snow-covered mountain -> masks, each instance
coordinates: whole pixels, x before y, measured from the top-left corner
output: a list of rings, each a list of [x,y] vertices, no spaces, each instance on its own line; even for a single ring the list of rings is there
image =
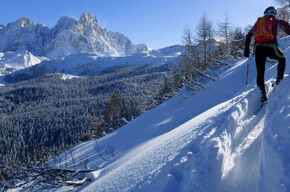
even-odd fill
[[[270,191],[290,191],[290,185],[289,169],[290,155],[289,151],[290,145],[289,119],[290,109],[289,87],[290,79],[289,74],[278,86],[266,105],[261,110],[259,101],[260,95],[255,79],[256,73],[254,59],[250,63],[248,90],[245,90],[247,59],[242,59],[230,68],[215,72],[220,76],[219,80],[205,85],[205,90],[192,95],[184,90],[184,94],[180,94],[141,116],[114,132],[100,139],[80,144],[70,152],[63,153],[59,158],[51,162],[52,166],[67,168],[76,168],[83,169],[84,161],[91,172],[87,174],[88,181],[77,190],[86,192],[95,191],[162,191],[166,192],[217,191]],[[268,63],[265,76],[268,92],[273,89],[271,85],[275,81],[277,65],[273,65]],[[108,155],[108,148],[111,155],[105,162],[101,155]],[[287,59],[286,74],[290,71],[290,63]],[[288,49],[285,39],[282,49]],[[59,191],[68,190],[69,186],[59,189]],[[183,95],[189,95],[187,100]],[[286,55],[290,57],[289,50]]]
[[[83,52],[93,54],[100,56],[123,56],[150,50],[145,44],[135,45],[125,36],[118,32],[107,31],[106,29],[101,28],[94,14],[90,13],[84,13],[79,20],[66,17],[61,17],[55,27],[51,29],[42,24],[36,24],[27,18],[19,18],[16,22],[10,23],[5,26],[1,25],[0,28],[0,52],[22,52],[29,51],[34,55],[52,58],[69,54]]]
[[[139,44],[135,45],[126,37],[118,32],[107,31],[100,26],[95,16],[91,13],[84,13],[79,20],[67,17],[61,17],[56,25],[51,29],[42,24],[36,24],[32,22],[27,18],[21,18],[16,21],[5,26],[0,25],[0,69],[1,83],[5,84],[4,79],[8,82],[15,82],[14,76],[24,76],[28,78],[33,78],[48,73],[64,73],[68,75],[96,75],[106,68],[117,67],[123,67],[152,64],[154,65],[171,64],[175,63],[180,57],[184,47],[178,45],[156,50],[149,49],[146,44]]]
[[[0,53],[0,74],[2,73],[4,80],[10,83],[19,81],[16,78],[21,76],[22,81],[24,76],[28,79],[38,77],[47,73],[63,73],[67,75],[87,76],[88,75],[97,75],[105,69],[117,67],[127,67],[145,65],[171,65],[176,63],[180,58],[184,47],[177,45],[175,46],[167,47],[162,49],[156,50],[145,51],[128,56],[112,57],[100,57],[94,54],[84,53],[80,53],[70,54],[66,56],[53,59],[48,59],[44,57],[36,57],[27,51],[25,54],[7,53]],[[28,57],[30,59],[24,59]]]

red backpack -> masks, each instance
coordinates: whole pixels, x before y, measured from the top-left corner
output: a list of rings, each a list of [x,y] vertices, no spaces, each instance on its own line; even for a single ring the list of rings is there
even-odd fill
[[[257,21],[254,28],[255,40],[256,42],[261,43],[265,43],[273,41],[275,38],[275,36],[273,32],[273,21],[276,19],[273,17],[259,17]]]

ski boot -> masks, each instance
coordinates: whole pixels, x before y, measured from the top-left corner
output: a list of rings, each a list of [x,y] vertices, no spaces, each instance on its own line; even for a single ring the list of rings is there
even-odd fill
[[[278,85],[279,84],[282,79],[283,81],[283,78],[277,78],[276,81],[276,85]]]
[[[284,74],[280,75],[279,73],[277,76],[276,83],[277,86],[280,82],[280,81],[284,79]]]
[[[264,103],[268,102],[267,101],[266,91],[265,90],[261,90],[262,97],[261,101]]]

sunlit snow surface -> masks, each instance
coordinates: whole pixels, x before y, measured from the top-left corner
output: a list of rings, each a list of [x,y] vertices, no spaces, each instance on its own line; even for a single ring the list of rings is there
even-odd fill
[[[83,143],[75,147],[72,152],[75,160],[75,165],[70,161],[71,153],[66,152],[50,164],[55,166],[64,167],[81,166],[83,159],[88,159],[87,165],[92,171],[88,176],[93,179],[80,187],[76,191],[94,192],[149,191],[163,192],[221,191],[225,192],[240,191],[290,191],[290,109],[290,97],[289,91],[290,77],[286,77],[279,85],[269,100],[268,104],[260,108],[260,94],[255,81],[256,72],[254,59],[250,62],[249,79],[249,84],[247,92],[245,87],[246,77],[246,59],[242,59],[231,68],[221,70],[216,73],[222,78],[214,82],[207,82],[205,90],[193,94],[183,89],[183,94],[188,96],[187,99],[180,94],[134,120],[125,126],[99,140]],[[276,77],[276,65],[267,64],[265,79],[267,90],[271,90]],[[107,149],[113,149],[115,156],[106,161],[99,157],[101,152],[104,156]],[[282,49],[286,50],[288,46],[285,38],[281,45]],[[287,62],[286,73],[290,72],[290,63],[288,58]],[[290,50],[286,54],[290,59]]]

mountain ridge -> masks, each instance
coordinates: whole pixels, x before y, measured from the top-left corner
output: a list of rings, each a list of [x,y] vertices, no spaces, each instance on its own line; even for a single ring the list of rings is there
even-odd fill
[[[176,45],[157,50],[152,50],[152,51],[136,53],[128,56],[112,57],[100,57],[94,54],[86,53],[81,53],[69,54],[69,55],[52,59],[48,59],[44,57],[35,57],[29,51],[24,54],[6,53],[0,53],[0,73],[4,75],[1,83],[13,83],[38,77],[47,73],[63,73],[67,75],[86,76],[92,76],[100,74],[105,69],[117,67],[128,67],[146,65],[171,65],[177,62],[181,58],[181,54],[184,48],[183,46]],[[24,58],[31,58],[29,60]]]
[[[36,24],[27,18],[23,17],[11,23],[9,23],[5,26],[1,24],[0,29],[0,41],[2,42],[0,46],[0,52],[23,52],[28,51],[37,56],[45,56],[51,58],[62,56],[73,53],[78,53],[82,52],[94,54],[100,56],[123,56],[150,50],[146,44],[140,44],[134,45],[130,40],[130,39],[119,32],[108,31],[100,26],[94,14],[90,13],[83,13],[79,20],[65,16],[61,17],[53,28],[49,28],[43,24],[38,23]]]

